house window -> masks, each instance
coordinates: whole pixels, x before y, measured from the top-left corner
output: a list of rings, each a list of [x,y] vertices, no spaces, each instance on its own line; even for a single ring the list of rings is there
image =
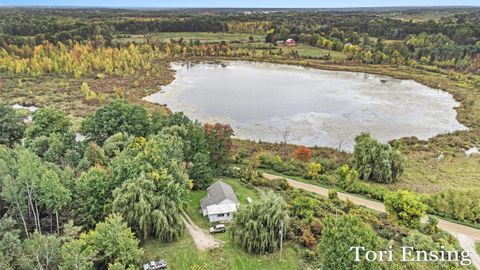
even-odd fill
[[[218,214],[217,217],[224,217],[226,215],[224,214]]]

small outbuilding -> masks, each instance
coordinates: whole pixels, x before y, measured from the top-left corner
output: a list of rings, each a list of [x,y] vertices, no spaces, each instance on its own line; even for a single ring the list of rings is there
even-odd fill
[[[287,46],[296,46],[296,41],[294,39],[288,38],[290,39],[288,39],[283,43]]]
[[[208,216],[209,222],[226,222],[231,221],[233,217],[233,213],[237,211],[239,204],[238,200],[231,186],[221,181],[217,181],[209,187],[207,189],[207,196],[201,199],[201,209],[203,216]]]

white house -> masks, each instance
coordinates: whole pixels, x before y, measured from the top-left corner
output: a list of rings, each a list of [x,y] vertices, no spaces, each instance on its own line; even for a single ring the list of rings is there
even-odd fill
[[[231,221],[233,217],[233,213],[239,208],[239,203],[237,198],[231,186],[221,181],[218,181],[213,184],[207,189],[207,196],[201,199],[201,210],[204,216],[208,216],[209,222],[220,222]]]

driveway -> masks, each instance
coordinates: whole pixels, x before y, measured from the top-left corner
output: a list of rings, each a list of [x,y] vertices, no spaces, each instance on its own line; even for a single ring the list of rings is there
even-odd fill
[[[220,247],[223,243],[220,241],[216,239],[210,234],[204,230],[198,227],[188,216],[189,215],[184,214],[182,218],[186,226],[187,230],[191,236],[197,248],[201,251],[205,251],[210,249],[214,249]]]
[[[480,230],[470,227],[441,219],[439,219],[438,227],[454,235],[458,240],[463,249],[470,252],[473,266],[480,270],[480,256],[476,253],[475,246],[475,242],[480,240]],[[328,196],[329,189],[283,177],[264,172],[263,176],[268,179],[285,178],[292,187],[298,188],[319,194],[323,196]],[[386,212],[385,207],[383,203],[363,198],[350,194],[338,192],[338,197],[342,200],[350,200],[355,204],[359,205],[382,212]],[[426,217],[421,221],[426,222]]]

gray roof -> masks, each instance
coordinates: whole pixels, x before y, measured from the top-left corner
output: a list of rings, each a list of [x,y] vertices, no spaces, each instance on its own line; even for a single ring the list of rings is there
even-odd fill
[[[238,200],[231,186],[221,181],[217,181],[209,187],[208,186],[207,191],[208,195],[201,200],[201,208],[204,209],[207,207],[211,205],[217,204],[221,202],[226,199],[228,199],[238,204]]]

